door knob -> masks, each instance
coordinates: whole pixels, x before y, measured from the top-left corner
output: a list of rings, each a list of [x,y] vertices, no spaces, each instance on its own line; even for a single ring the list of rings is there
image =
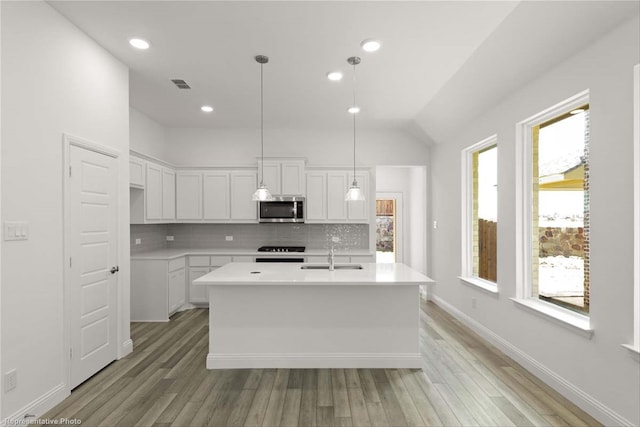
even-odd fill
[[[116,267],[112,267],[110,271],[112,275],[113,274],[114,274],[119,271],[119,266],[114,266]]]

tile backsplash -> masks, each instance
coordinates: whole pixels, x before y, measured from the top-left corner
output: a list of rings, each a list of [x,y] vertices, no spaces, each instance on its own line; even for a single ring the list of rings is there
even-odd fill
[[[131,225],[131,254],[166,247],[204,249],[210,248],[221,249],[255,249],[264,245],[305,246],[310,250],[315,249],[328,249],[332,244],[338,250],[367,250],[369,246],[369,225],[363,224],[163,224],[159,225]],[[135,245],[135,238],[142,238],[142,244]],[[174,241],[166,241],[166,236],[174,236]],[[225,236],[233,236],[233,241],[227,241]],[[338,237],[341,241],[333,242],[331,237]]]

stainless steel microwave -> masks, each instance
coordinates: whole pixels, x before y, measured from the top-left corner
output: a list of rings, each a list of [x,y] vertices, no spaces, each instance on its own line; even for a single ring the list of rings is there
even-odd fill
[[[270,201],[260,201],[258,204],[258,214],[259,222],[300,223],[305,223],[305,197],[274,197],[274,200]]]

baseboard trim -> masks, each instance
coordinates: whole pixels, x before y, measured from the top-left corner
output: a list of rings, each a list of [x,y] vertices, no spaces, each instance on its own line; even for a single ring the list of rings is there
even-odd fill
[[[605,425],[614,425],[628,427],[634,427],[633,423],[556,373],[486,327],[442,299],[436,295],[432,295],[432,301],[509,356],[542,381],[551,387],[586,412]]]
[[[0,425],[1,427],[8,426],[25,425],[29,423],[29,419],[32,422],[41,416],[61,402],[69,395],[66,385],[64,383],[60,383],[52,389],[33,401],[29,403],[11,415],[2,419]],[[33,416],[28,418],[24,418],[27,415]]]
[[[124,357],[133,352],[133,343],[132,339],[129,339],[122,343],[121,348],[120,354],[118,358],[119,359],[123,358]]]
[[[275,368],[293,368],[298,369],[325,368],[329,369],[348,368],[421,368],[423,361],[419,353],[413,354],[324,354],[221,354],[209,353],[206,362],[207,369],[237,369],[252,368],[256,369]]]

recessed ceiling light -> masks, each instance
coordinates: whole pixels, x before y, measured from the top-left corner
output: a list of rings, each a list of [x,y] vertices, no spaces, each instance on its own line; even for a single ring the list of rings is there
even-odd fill
[[[332,81],[338,81],[342,79],[343,75],[342,73],[338,71],[333,71],[335,72],[331,72],[327,73],[327,78]]]
[[[208,105],[205,105],[201,107],[201,109],[202,111],[208,113],[213,112],[213,107]]]
[[[574,115],[584,112],[584,109],[580,108],[570,111],[570,114]]]
[[[362,49],[367,52],[374,52],[380,49],[381,45],[381,42],[377,40],[371,39],[367,39],[363,41],[362,40],[361,45]]]
[[[138,38],[133,38],[129,40],[130,45],[138,49],[145,50],[149,48],[150,44],[145,40]]]
[[[352,114],[356,114],[356,113],[360,112],[360,108],[357,106],[350,106],[347,111]]]

